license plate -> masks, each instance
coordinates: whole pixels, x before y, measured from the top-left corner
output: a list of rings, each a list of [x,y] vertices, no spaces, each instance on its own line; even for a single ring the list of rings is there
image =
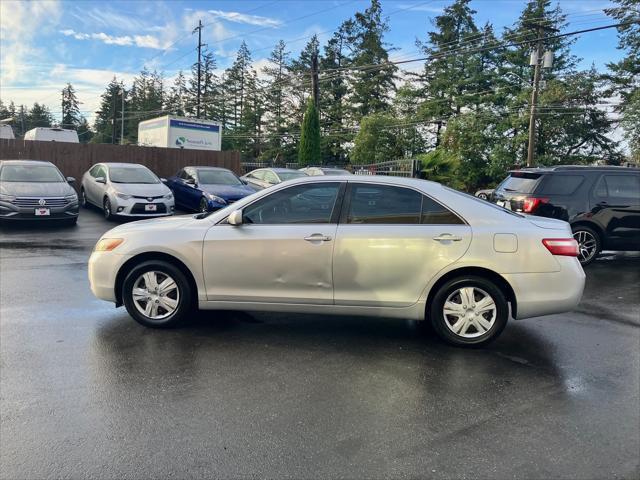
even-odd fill
[[[496,201],[496,204],[501,207],[504,207],[505,206],[505,202],[503,201]]]
[[[146,204],[145,207],[145,211],[157,211],[157,205],[155,204]]]
[[[50,214],[50,209],[46,208],[36,208],[35,211],[35,216],[49,216]]]

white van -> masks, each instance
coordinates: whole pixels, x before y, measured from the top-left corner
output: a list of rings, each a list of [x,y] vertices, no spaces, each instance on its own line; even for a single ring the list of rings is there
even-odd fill
[[[51,141],[73,143],[79,143],[77,132],[75,130],[58,128],[40,127],[36,127],[26,132],[24,136],[24,140]]]
[[[4,124],[0,124],[0,139],[15,139],[14,134],[11,126],[9,125]]]

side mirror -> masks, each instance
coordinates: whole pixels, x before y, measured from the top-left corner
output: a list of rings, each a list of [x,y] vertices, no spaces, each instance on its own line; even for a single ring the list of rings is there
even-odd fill
[[[240,210],[236,210],[234,211],[229,215],[227,220],[230,225],[239,226],[243,224],[243,212],[241,208]]]
[[[76,180],[74,177],[66,177],[67,182],[70,184],[75,184]]]
[[[160,181],[165,184],[167,183],[167,179],[165,178],[160,178]]]
[[[189,178],[185,180],[185,183],[189,185],[196,186],[197,184],[194,178]]]
[[[105,177],[96,177],[95,180],[98,183],[106,184],[106,180]]]

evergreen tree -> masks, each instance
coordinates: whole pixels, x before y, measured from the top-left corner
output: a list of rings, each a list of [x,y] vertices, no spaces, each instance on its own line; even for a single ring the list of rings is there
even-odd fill
[[[298,155],[298,163],[302,166],[317,165],[321,165],[320,124],[319,115],[314,101],[309,98],[301,130]]]
[[[218,101],[220,87],[219,80],[215,74],[216,63],[212,52],[206,50],[202,57],[200,71],[200,118],[220,120],[220,107]],[[197,113],[198,79],[197,71],[198,69],[197,61],[192,67],[192,73],[189,82],[188,94],[189,100],[185,109],[188,114],[195,117]]]
[[[113,136],[113,119],[116,118],[116,123],[121,113],[122,84],[114,77],[107,86],[105,91],[101,97],[100,107],[96,114],[94,122],[94,129],[95,135],[92,136],[91,143],[118,143],[118,135],[119,131],[116,124],[116,137]],[[137,137],[137,130],[133,136],[130,131],[127,136],[127,123],[125,126],[125,136],[134,141]],[[125,110],[130,113],[126,116],[134,116],[134,112],[131,109],[131,102],[125,105]]]
[[[223,88],[227,91],[229,100],[226,106],[226,110],[230,113],[226,115],[228,128],[232,129],[240,126],[247,94],[247,88],[248,80],[251,74],[250,70],[252,61],[250,53],[244,40],[239,49],[234,63],[225,71],[225,83]]]
[[[173,84],[167,97],[167,102],[165,108],[169,113],[179,116],[185,116],[189,105],[186,104],[192,99],[190,99],[186,84],[186,79],[182,71],[180,70]]]
[[[25,131],[38,127],[51,127],[53,122],[53,118],[49,109],[45,105],[36,103],[33,104],[33,105],[26,116],[25,121]]]
[[[80,143],[90,143],[93,137],[94,133],[91,129],[89,124],[86,118],[82,116],[79,123],[77,127],[77,132],[79,139]]]
[[[286,49],[286,45],[284,41],[280,40],[271,53],[269,60],[269,65],[263,67],[263,72],[267,77],[267,81],[265,87],[265,104],[269,113],[266,125],[268,132],[267,149],[265,153],[266,157],[276,156],[280,151],[282,147],[282,137],[286,130],[286,116],[290,106],[287,96],[289,90],[290,76],[290,53]]]
[[[351,64],[355,69],[352,74],[353,105],[357,121],[364,116],[375,113],[388,111],[391,103],[391,96],[395,88],[395,74],[398,68],[392,65],[382,68],[369,68],[367,67],[383,64],[389,61],[389,51],[382,38],[389,28],[387,22],[382,17],[382,8],[379,0],[371,0],[370,7],[363,12],[356,13],[352,24],[351,41],[354,50]]]
[[[403,150],[398,141],[397,128],[395,125],[398,121],[392,115],[383,113],[377,113],[362,118],[359,131],[354,140],[354,146],[350,157],[352,164],[369,164],[387,161],[396,160],[403,157]]]
[[[66,87],[62,91],[62,98],[61,107],[62,109],[61,126],[63,128],[76,130],[80,124],[81,118],[79,110],[79,103],[72,85],[69,82]]]
[[[621,124],[633,158],[637,161],[640,157],[640,36],[640,13],[638,9],[640,4],[637,0],[613,0],[620,6],[613,8],[605,9],[606,13],[621,23],[632,22],[636,23],[618,28],[618,49],[626,50],[626,56],[617,63],[609,63],[607,66],[611,73],[606,74],[604,78],[608,80],[609,88],[603,93],[608,96],[618,96],[622,99],[616,110],[621,114]]]

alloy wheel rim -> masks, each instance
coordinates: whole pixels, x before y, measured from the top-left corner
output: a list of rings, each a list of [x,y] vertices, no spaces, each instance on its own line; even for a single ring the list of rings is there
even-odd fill
[[[449,330],[459,337],[466,338],[474,338],[482,336],[492,329],[495,324],[497,316],[497,308],[494,299],[485,291],[476,287],[467,286],[454,290],[447,298],[444,304],[443,311],[445,323]]]
[[[137,278],[133,285],[132,294],[133,303],[138,311],[147,318],[151,320],[162,320],[172,315],[178,307],[180,297],[180,293],[177,284],[173,278],[165,273],[158,271],[150,271],[142,274]]]
[[[206,200],[202,199],[200,203],[200,209],[202,213],[204,213],[208,211],[207,204]]]
[[[104,205],[104,212],[106,217],[110,216],[110,202],[107,200]]]
[[[596,252],[597,246],[597,242],[594,236],[590,232],[583,230],[578,230],[573,235],[574,239],[578,242],[579,250],[578,258],[580,262],[586,262],[592,259]]]
[[[85,204],[86,206],[86,193],[83,189],[81,192],[81,199],[83,207]]]

